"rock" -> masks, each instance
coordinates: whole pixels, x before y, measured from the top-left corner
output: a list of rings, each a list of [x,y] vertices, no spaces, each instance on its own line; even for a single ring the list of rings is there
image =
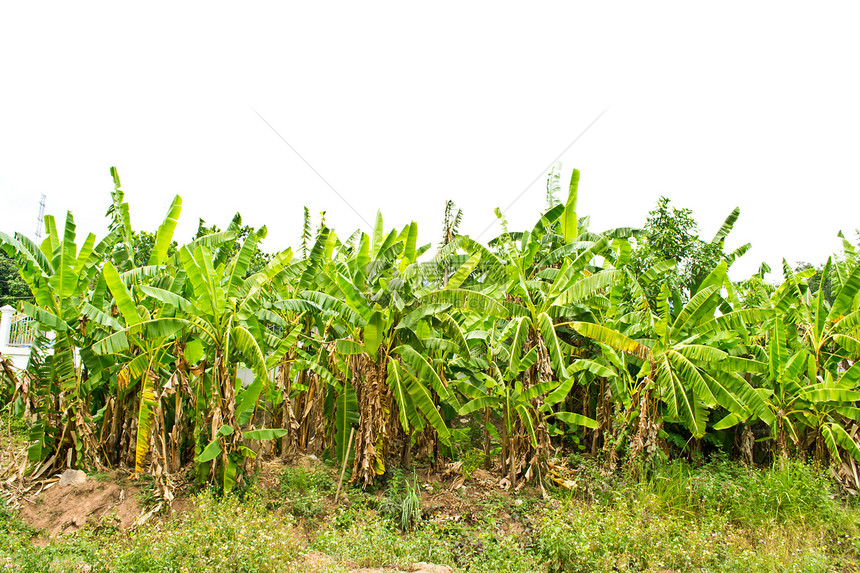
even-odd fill
[[[67,469],[61,476],[59,482],[59,486],[74,486],[85,483],[87,478],[85,471],[71,469]]]
[[[413,573],[453,573],[453,569],[447,566],[443,565],[430,564],[424,562],[420,562],[412,565],[412,569]]]
[[[515,499],[514,501],[514,505],[517,507],[519,507],[523,505],[523,501],[520,499]]]

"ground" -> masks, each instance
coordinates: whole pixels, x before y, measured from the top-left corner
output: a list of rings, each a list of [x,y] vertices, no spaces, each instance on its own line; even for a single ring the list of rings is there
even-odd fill
[[[151,481],[138,479],[126,472],[117,471],[88,474],[84,483],[63,486],[60,474],[37,480],[17,480],[8,484],[5,493],[7,505],[18,509],[18,516],[34,533],[30,540],[35,546],[43,547],[73,542],[77,534],[85,527],[99,531],[129,532],[181,520],[193,514],[197,501],[190,488],[178,492],[171,504],[158,499]],[[444,573],[454,571],[448,565],[416,562],[406,569],[361,567],[361,563],[347,559],[340,561],[311,548],[323,521],[352,508],[358,503],[384,505],[385,495],[381,490],[370,496],[347,484],[337,504],[331,490],[335,477],[333,470],[314,456],[299,456],[287,464],[278,459],[264,462],[254,475],[254,491],[263,498],[273,515],[280,516],[293,525],[293,535],[299,547],[299,562],[304,571],[342,570],[367,573],[410,571],[418,573]],[[467,486],[458,475],[446,481],[445,475],[425,469],[414,472],[414,484],[420,484],[419,493],[422,520],[435,523],[479,523],[488,503],[503,507],[507,496],[513,508],[522,505],[518,492],[508,493],[498,485],[499,480],[483,469],[476,471]],[[495,513],[494,525],[499,534],[522,534],[527,527],[505,510]],[[308,486],[293,483],[284,488],[285,474],[318,483]],[[530,496],[535,494],[530,488],[522,492]]]
[[[1,483],[4,501],[0,515],[0,558],[11,571],[219,571],[271,571],[396,573],[407,571],[429,573],[498,571],[529,572],[676,571],[797,572],[858,571],[860,513],[851,501],[832,488],[824,472],[798,462],[765,471],[720,459],[698,465],[673,461],[644,481],[636,481],[605,471],[599,461],[575,456],[554,462],[555,481],[569,486],[542,489],[529,485],[514,490],[499,473],[475,468],[467,475],[454,463],[435,470],[419,465],[413,471],[391,470],[377,487],[365,490],[346,483],[336,502],[339,466],[303,455],[287,463],[275,459],[262,464],[245,491],[227,497],[189,484],[178,489],[171,505],[160,498],[153,481],[120,471],[88,474],[84,484],[61,486],[58,475],[19,481],[11,461]]]
[[[141,515],[141,505],[138,500],[139,488],[119,484],[109,478],[88,481],[80,485],[59,487],[56,480],[47,483],[31,496],[22,496],[21,518],[48,539],[55,539],[66,533],[75,531],[83,527],[88,523],[104,526],[111,525],[121,529],[129,529]]]

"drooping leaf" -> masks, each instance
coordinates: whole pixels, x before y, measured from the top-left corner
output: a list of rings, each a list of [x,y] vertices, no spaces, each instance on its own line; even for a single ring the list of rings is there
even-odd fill
[[[832,454],[837,460],[841,459],[839,455],[837,445],[847,451],[856,461],[860,461],[860,448],[855,441],[845,430],[840,424],[834,423],[830,423],[822,426],[822,434]]]
[[[497,301],[486,295],[476,291],[457,289],[435,291],[424,295],[421,299],[422,304],[449,304],[454,308],[464,311],[468,311],[485,314],[499,318],[507,318],[509,314],[506,308]]]
[[[694,437],[700,438],[704,436],[706,429],[706,422],[707,414],[692,391],[687,389],[675,373],[668,361],[668,357],[664,355],[657,363],[657,376],[664,393],[663,398],[670,416],[682,420]]]
[[[719,421],[713,425],[713,429],[717,431],[727,429],[735,426],[744,421],[743,417],[735,413],[729,413]]]
[[[262,429],[248,430],[243,432],[244,438],[253,440],[264,441],[268,441],[280,438],[288,434],[288,430],[283,428],[266,428]]]
[[[519,317],[512,321],[513,329],[513,338],[510,345],[510,354],[509,361],[511,372],[520,372],[519,363],[524,351],[524,346],[529,332],[531,328],[531,320],[527,317]]]
[[[364,329],[364,343],[367,353],[374,356],[383,340],[386,328],[386,321],[381,311],[376,311],[371,316],[367,324]]]
[[[804,399],[816,403],[825,402],[848,403],[852,403],[860,400],[860,391],[842,389],[838,388],[828,388],[817,385],[814,387],[804,389],[801,395]]]
[[[554,415],[555,418],[571,426],[581,426],[593,429],[599,429],[599,423],[593,419],[577,413],[569,412],[559,412]]]
[[[342,462],[347,453],[349,435],[351,427],[359,422],[359,411],[357,397],[354,387],[347,380],[342,386],[339,386],[340,391],[337,398],[335,416],[335,454],[338,460]]]
[[[354,341],[345,339],[336,339],[336,350],[339,355],[347,356],[361,354],[365,352],[366,350],[365,346]]]
[[[153,381],[150,376],[151,371],[147,371],[142,377],[141,384],[140,402],[139,406],[135,456],[135,473],[139,474],[143,472],[143,464],[146,456],[149,450],[152,416],[152,410],[155,405],[155,397],[153,387]]]
[[[413,376],[411,383],[408,384],[407,390],[415,406],[424,416],[430,424],[436,431],[441,441],[446,444],[450,444],[450,431],[444,421],[433,401],[428,388],[418,378]]]
[[[593,323],[579,322],[571,323],[572,328],[582,335],[595,340],[617,350],[627,353],[640,359],[646,361],[652,359],[652,355],[650,349],[627,337],[611,329]]]
[[[38,307],[27,301],[23,301],[22,306],[24,313],[33,318],[50,329],[61,332],[68,330],[68,324],[63,320],[47,310]]]
[[[423,383],[428,383],[439,396],[454,407],[459,407],[455,396],[442,380],[439,375],[427,360],[427,359],[410,346],[406,345],[401,345],[394,349],[394,352],[401,356],[405,362],[414,370],[417,379]]]
[[[545,313],[540,313],[537,318],[537,325],[549,353],[551,363],[556,374],[560,380],[565,378],[567,375],[564,356],[561,346],[555,332],[555,328],[551,318]]]

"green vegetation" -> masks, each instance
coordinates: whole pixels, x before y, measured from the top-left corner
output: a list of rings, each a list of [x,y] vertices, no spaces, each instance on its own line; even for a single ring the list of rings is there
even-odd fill
[[[0,250],[0,307],[10,305],[16,308],[22,300],[32,300],[32,296],[26,284],[19,275],[14,258],[7,255],[5,251]]]
[[[283,507],[293,516],[297,518],[315,518],[320,516],[326,511],[322,502],[323,496],[331,494],[334,490],[335,485],[329,475],[324,472],[317,472],[300,468],[286,468],[280,476],[277,494],[270,502],[270,506]]]
[[[29,537],[31,533],[15,518],[5,514],[0,552],[15,571],[42,573],[50,571],[106,571],[136,573],[161,571],[180,572],[192,571],[231,572],[288,571],[298,555],[299,549],[291,524],[266,511],[258,501],[251,499],[241,502],[235,496],[217,499],[210,494],[202,494],[194,499],[195,507],[193,515],[184,520],[173,520],[127,533],[105,528],[86,528],[69,540],[41,548],[31,544]]]
[[[29,471],[43,473],[70,464],[96,471],[125,466],[153,481],[149,501],[172,497],[172,475],[189,467],[198,485],[213,484],[220,495],[252,491],[253,472],[262,458],[312,454],[346,469],[350,500],[370,513],[333,515],[339,532],[323,530],[312,543],[339,558],[374,564],[420,558],[473,562],[472,571],[507,558],[529,570],[574,570],[680,568],[771,570],[753,537],[788,562],[788,542],[807,571],[830,566],[842,557],[806,542],[855,534],[850,512],[827,500],[829,484],[794,459],[815,463],[849,487],[859,491],[857,430],[860,419],[860,261],[851,241],[821,268],[795,271],[783,260],[781,284],[765,281],[768,266],[744,281],[732,281],[727,271],[749,246],[726,252],[725,241],[741,211],[734,209],[710,241],[701,239],[693,215],[661,198],[641,229],[621,228],[595,232],[577,211],[579,171],[573,170],[566,201],[558,202],[558,171],[551,178],[546,211],[526,230],[513,232],[497,209],[503,233],[485,245],[458,233],[462,213],[447,203],[440,246],[419,245],[416,223],[387,231],[379,213],[373,232],[339,236],[322,221],[314,231],[307,209],[297,258],[290,249],[265,254],[258,247],[267,230],[245,227],[237,214],[224,231],[201,224],[196,238],[181,246],[172,239],[183,204],[177,195],[156,233],[134,230],[115,168],[107,235],[98,242],[92,233],[79,243],[71,212],[60,230],[53,216],[45,216],[46,239],[38,246],[25,236],[0,233],[0,244],[33,297],[22,308],[41,325],[26,377],[0,370],[0,380],[13,412],[29,429]],[[465,480],[482,466],[495,468],[511,487],[554,488],[553,468],[570,452],[589,454],[588,475],[605,475],[610,498],[593,490],[591,503],[564,499],[550,509],[536,503],[525,548],[488,530],[473,535],[475,545],[456,546],[462,524],[429,522],[422,517],[418,483],[401,472],[458,461]],[[230,506],[231,497],[205,499],[214,514],[233,506],[259,528],[274,526],[268,511],[277,506],[294,520],[326,515],[334,482],[291,468],[281,478],[281,499]],[[143,547],[140,560],[174,551],[155,533],[117,547]],[[384,503],[356,493],[355,487],[372,489],[398,475]],[[777,466],[771,473],[743,468],[738,462]],[[693,471],[685,462],[730,458]],[[175,524],[176,538],[193,534],[192,525]],[[758,538],[763,527],[772,527],[774,538]],[[730,535],[713,539],[724,526]]]
[[[593,461],[581,460],[572,465],[582,477],[574,490],[552,489],[546,500],[533,488],[514,494],[482,489],[457,498],[440,513],[427,511],[404,533],[400,514],[388,512],[388,496],[349,488],[347,504],[331,505],[333,469],[306,470],[294,468],[285,471],[275,491],[264,491],[253,487],[243,495],[215,496],[210,489],[194,496],[191,512],[126,533],[95,524],[42,549],[30,543],[32,532],[8,511],[0,512],[0,559],[8,558],[15,571],[92,571],[137,572],[160,571],[346,571],[363,567],[394,567],[405,569],[419,560],[447,564],[457,571],[572,572],[648,571],[799,572],[854,571],[860,557],[859,510],[839,502],[825,474],[809,465],[789,461],[784,467],[761,471],[721,459],[699,466],[676,460],[660,466],[647,481],[603,473]],[[332,560],[314,565],[302,556],[315,552],[331,556]],[[320,511],[294,513],[291,501],[298,499]],[[265,501],[277,498],[291,500],[279,508]],[[409,475],[403,483],[415,483]]]

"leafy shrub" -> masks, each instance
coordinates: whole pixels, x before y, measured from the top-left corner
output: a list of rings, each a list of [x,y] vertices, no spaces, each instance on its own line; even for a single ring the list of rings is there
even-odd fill
[[[397,524],[401,531],[411,531],[421,519],[422,513],[417,476],[414,476],[412,486],[408,481],[403,479],[401,471],[397,471],[393,476],[385,499],[381,505],[381,510]]]
[[[545,512],[537,531],[539,552],[552,571],[582,572],[623,570],[642,571],[651,570],[775,572],[780,571],[830,571],[849,563],[857,563],[857,526],[851,509],[840,505],[824,472],[815,467],[798,462],[789,462],[771,469],[756,469],[719,458],[700,467],[678,460],[658,465],[646,480],[620,482],[590,504],[584,504],[571,497],[561,502],[559,508]]]
[[[649,479],[633,486],[628,494],[654,510],[688,514],[707,512],[724,516],[733,523],[749,526],[756,526],[770,522],[782,523],[800,518],[819,522],[831,519],[839,512],[839,505],[833,494],[832,485],[824,473],[815,467],[800,462],[788,461],[771,469],[751,468],[720,457],[699,469],[681,460],[670,461],[657,469]]]
[[[330,475],[325,471],[315,471],[297,467],[285,468],[279,479],[278,493],[280,497],[277,503],[285,507],[290,514],[298,518],[316,517],[324,513],[325,509],[323,502],[324,497],[334,491],[335,485]]]

